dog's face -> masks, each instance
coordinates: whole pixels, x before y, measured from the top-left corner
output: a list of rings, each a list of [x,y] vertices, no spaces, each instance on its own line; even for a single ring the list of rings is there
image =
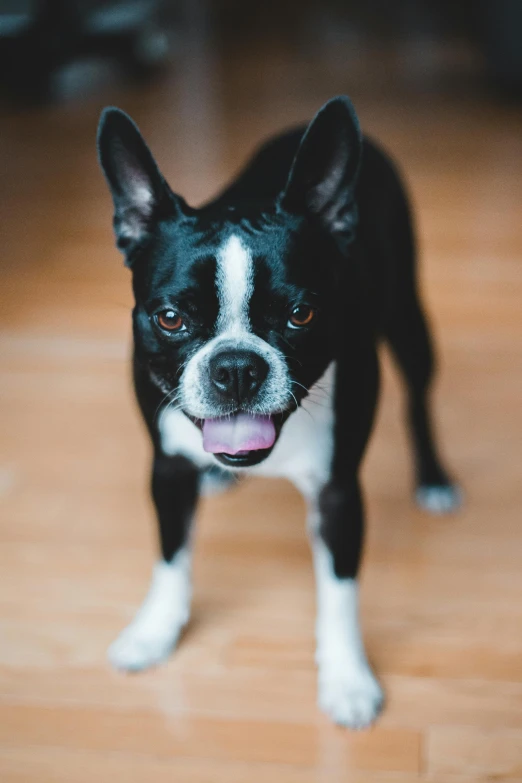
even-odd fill
[[[203,446],[223,464],[243,468],[261,461],[269,455],[287,418],[326,369],[331,358],[332,294],[337,269],[355,226],[354,190],[360,155],[360,133],[351,104],[342,98],[330,102],[316,117],[303,137],[283,191],[270,201],[250,200],[246,203],[221,200],[200,209],[192,209],[167,186],[134,123],[119,110],[106,110],[100,126],[99,145],[101,163],[112,191],[115,207],[114,222],[118,243],[132,269],[135,299],[134,334],[138,359],[146,364],[151,380],[161,390],[166,404],[178,407],[202,430]]]

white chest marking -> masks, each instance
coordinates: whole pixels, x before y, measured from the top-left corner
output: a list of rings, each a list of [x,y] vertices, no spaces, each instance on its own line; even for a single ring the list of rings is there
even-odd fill
[[[263,463],[251,469],[254,474],[272,477],[283,477],[291,480],[307,499],[312,500],[329,477],[333,450],[335,363],[332,361],[323,375],[310,389],[309,394],[296,412],[292,414],[284,425],[278,441],[272,453]]]
[[[203,468],[215,463],[211,455],[204,451],[201,430],[181,411],[167,407],[162,411],[158,421],[162,449],[164,453],[171,456],[180,455],[192,460],[198,467]]]
[[[218,254],[217,277],[217,285],[220,307],[217,326],[218,333],[226,332],[236,334],[250,330],[248,314],[249,304],[253,289],[253,264],[250,252],[243,244],[237,235],[232,235],[221,248]]]

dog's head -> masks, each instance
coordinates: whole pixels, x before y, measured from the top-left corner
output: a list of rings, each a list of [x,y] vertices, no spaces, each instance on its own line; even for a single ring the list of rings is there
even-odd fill
[[[102,115],[98,137],[100,160],[115,202],[114,224],[118,245],[133,271],[135,340],[138,359],[147,365],[151,379],[164,395],[165,404],[178,406],[202,431],[204,448],[225,465],[241,467],[256,464],[268,456],[285,421],[324,372],[331,359],[331,333],[336,271],[354,234],[357,219],[354,192],[360,160],[361,136],[355,113],[349,99],[341,97],[327,103],[304,132],[289,170],[271,175],[286,184],[271,198],[233,194],[199,209],[192,208],[170,190],[132,119],[117,109],[107,109]]]

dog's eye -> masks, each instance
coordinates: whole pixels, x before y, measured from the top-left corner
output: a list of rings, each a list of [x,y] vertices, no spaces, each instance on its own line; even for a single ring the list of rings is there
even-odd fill
[[[292,328],[298,328],[306,326],[310,324],[316,315],[316,311],[310,305],[297,305],[292,311],[288,324]]]
[[[184,331],[186,328],[184,323],[180,315],[172,309],[167,309],[156,314],[154,318],[158,326],[165,332],[172,333]]]

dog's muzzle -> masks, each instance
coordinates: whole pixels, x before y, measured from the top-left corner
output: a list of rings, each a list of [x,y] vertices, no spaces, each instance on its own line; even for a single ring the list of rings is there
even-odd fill
[[[294,399],[285,359],[278,350],[255,335],[240,338],[216,338],[193,355],[183,372],[180,383],[182,409],[202,431],[204,450],[214,455],[217,460],[230,467],[245,467],[256,464],[266,458],[274,446],[283,423]]]

